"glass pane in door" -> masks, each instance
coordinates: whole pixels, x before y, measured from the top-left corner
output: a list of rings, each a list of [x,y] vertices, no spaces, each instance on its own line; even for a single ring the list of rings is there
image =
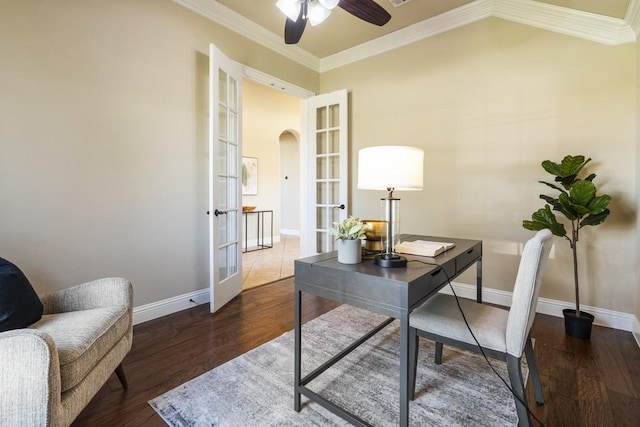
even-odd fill
[[[340,125],[340,108],[339,104],[332,104],[327,107],[328,111],[327,116],[328,114],[329,122],[327,127],[332,128],[339,127]]]
[[[218,131],[219,161],[220,167],[218,172],[219,190],[219,200],[220,210],[225,212],[218,217],[219,245],[219,276],[220,282],[238,272],[238,221],[239,209],[237,200],[238,188],[238,151],[237,130],[238,126],[237,95],[237,82],[226,73],[220,71],[219,80],[219,88],[218,111],[219,127]]]
[[[335,116],[334,108],[329,108],[324,106],[317,109],[316,116],[316,186],[317,190],[316,199],[316,250],[321,253],[333,250],[334,244],[334,239],[329,232],[332,226],[333,220],[336,216],[334,212],[339,204],[330,199],[328,191],[331,179],[339,178],[339,173],[334,172],[334,160],[333,151],[336,147],[333,140],[339,136],[339,131],[334,129],[330,129],[331,124],[335,122]]]

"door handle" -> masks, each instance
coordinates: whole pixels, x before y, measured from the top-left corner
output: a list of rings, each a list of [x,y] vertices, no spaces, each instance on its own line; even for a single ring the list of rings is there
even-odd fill
[[[335,208],[336,208],[344,210],[345,209],[345,205],[343,204],[339,204],[341,205],[336,205],[332,207]]]
[[[227,214],[228,211],[220,211],[222,210],[215,209],[214,214],[216,217],[223,214]]]

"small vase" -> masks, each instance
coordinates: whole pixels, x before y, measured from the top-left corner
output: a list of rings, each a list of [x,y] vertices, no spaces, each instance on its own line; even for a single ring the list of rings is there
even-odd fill
[[[338,262],[345,264],[356,264],[361,262],[361,256],[362,252],[361,247],[361,241],[359,238],[354,240],[337,240],[338,256]]]

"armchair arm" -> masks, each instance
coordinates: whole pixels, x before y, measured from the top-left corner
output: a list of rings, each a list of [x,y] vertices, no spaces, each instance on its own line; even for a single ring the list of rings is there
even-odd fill
[[[51,293],[40,297],[42,303],[44,307],[44,314],[58,313],[113,306],[125,306],[132,312],[133,300],[133,292],[131,283],[123,278],[103,278]]]
[[[0,425],[15,426],[40,425],[50,425],[56,420],[61,397],[61,389],[58,353],[54,342],[47,334],[36,330],[20,329],[0,333],[0,401]]]

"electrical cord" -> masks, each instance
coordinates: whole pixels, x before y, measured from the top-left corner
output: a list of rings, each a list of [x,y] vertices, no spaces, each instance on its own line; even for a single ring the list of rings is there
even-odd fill
[[[499,378],[514,397],[516,399],[524,406],[526,410],[535,420],[540,426],[545,427],[545,424],[539,419],[536,416],[530,409],[525,399],[521,398],[513,389],[510,385],[497,371],[487,356],[472,330],[461,307],[459,299],[452,285],[450,277],[442,265],[435,263],[427,262],[415,259],[413,259],[408,262],[416,262],[428,265],[433,265],[441,268],[447,280],[447,282],[452,292],[461,315],[468,330],[472,336],[482,355],[493,372]]]

